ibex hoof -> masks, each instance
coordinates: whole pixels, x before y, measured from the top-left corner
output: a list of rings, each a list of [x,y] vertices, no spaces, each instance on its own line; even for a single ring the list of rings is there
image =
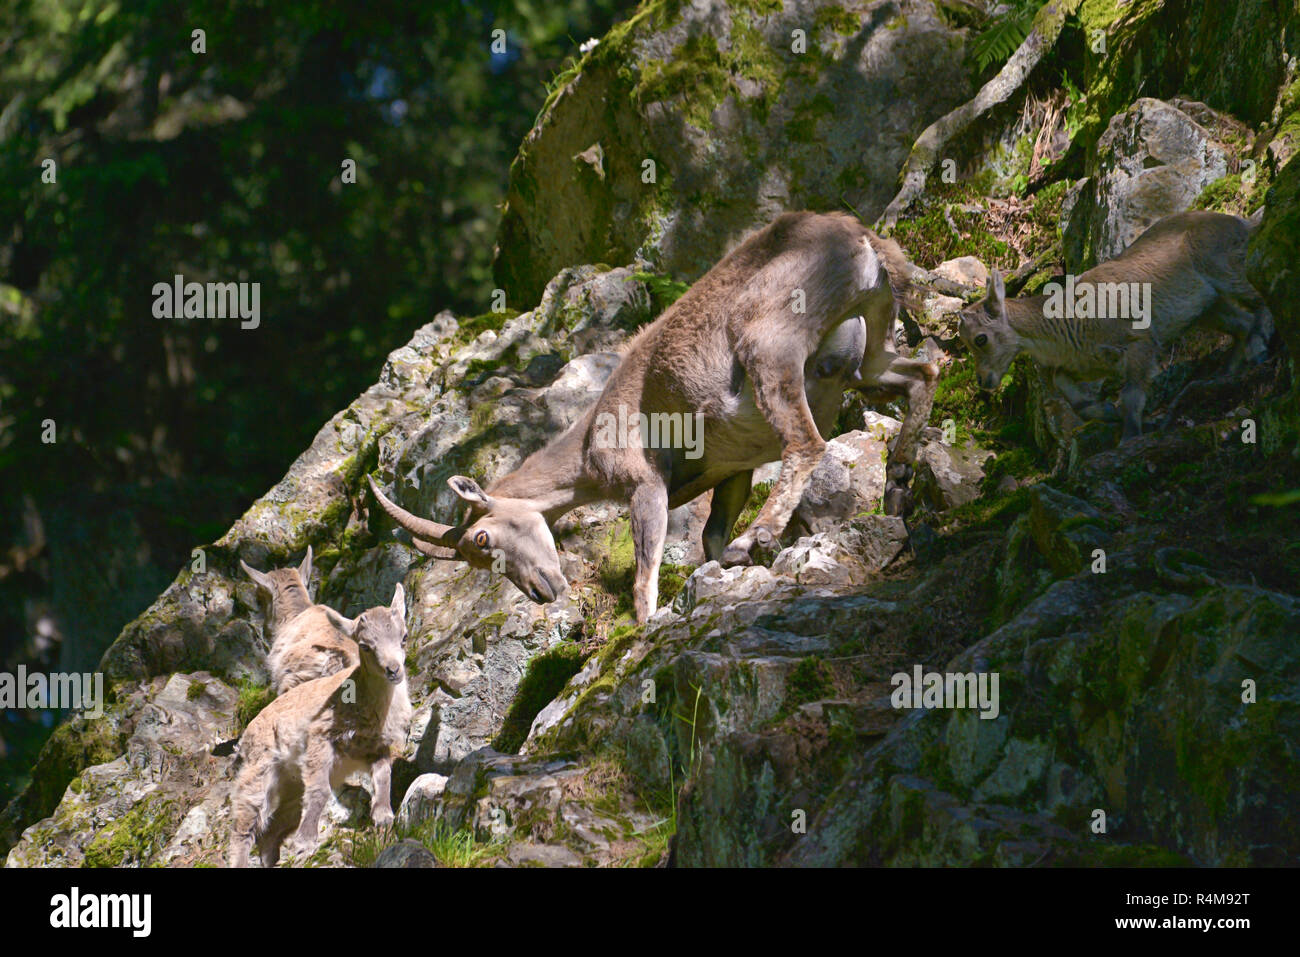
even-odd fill
[[[394,820],[394,814],[391,809],[376,810],[372,815],[372,820],[375,826],[384,829],[391,827]]]
[[[748,551],[733,544],[728,546],[724,551],[721,560],[721,564],[725,567],[748,566],[753,563]]]
[[[290,860],[299,863],[309,858],[315,851],[315,842],[296,836],[287,839],[282,846],[282,850],[285,857]]]

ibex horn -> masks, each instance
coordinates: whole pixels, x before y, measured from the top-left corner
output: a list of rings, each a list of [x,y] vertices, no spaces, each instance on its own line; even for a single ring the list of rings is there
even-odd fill
[[[415,516],[401,508],[387,498],[379,488],[372,477],[368,477],[370,486],[377,500],[383,508],[399,525],[413,535],[432,543],[430,547],[441,546],[454,550],[455,543],[459,540],[460,529]],[[420,547],[421,551],[434,557],[445,557]]]

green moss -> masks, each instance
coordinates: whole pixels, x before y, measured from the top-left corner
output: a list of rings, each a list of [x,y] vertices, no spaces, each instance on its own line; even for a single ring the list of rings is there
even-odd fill
[[[1033,194],[1031,201],[1031,221],[1038,230],[1042,240],[1059,242],[1061,238],[1060,229],[1060,215],[1064,197],[1069,188],[1069,182],[1063,179],[1044,186]],[[1037,248],[1031,247],[1026,250],[1031,256],[1038,252]]]
[[[1189,867],[1194,863],[1186,857],[1164,848],[1152,844],[1124,845],[1114,845],[1098,841],[1089,846],[1087,851],[1068,853],[1059,862],[1061,866],[1118,868],[1154,867]]]
[[[1206,185],[1193,203],[1193,208],[1217,211],[1224,211],[1228,206],[1229,202],[1241,192],[1242,179],[1240,174],[1232,174],[1221,178]]]
[[[785,71],[782,63],[759,30],[753,26],[748,15],[734,15],[731,34],[731,50],[726,67],[730,76],[742,76],[758,84],[760,88],[759,96],[744,101],[755,113],[760,122],[766,123],[770,107],[775,101],[781,90]]]
[[[800,103],[790,121],[786,124],[785,135],[791,142],[810,143],[819,142],[818,127],[822,119],[833,114],[835,109],[833,101],[825,93],[819,93],[810,100]]]
[[[664,563],[660,565],[658,580],[658,602],[661,607],[670,605],[682,591],[689,576],[694,569],[690,566]]]
[[[453,340],[454,346],[463,346],[472,342],[485,331],[499,332],[506,322],[521,314],[518,310],[507,308],[500,312],[488,312],[479,315],[458,320],[458,329]]]
[[[985,218],[982,212],[966,212],[961,207],[976,202],[980,197],[971,184],[937,183],[927,191],[922,211],[899,223],[893,236],[915,262],[931,269],[943,261],[962,256],[975,256],[986,265],[1011,270],[1018,265],[1016,252],[1005,243],[992,236],[984,225]],[[957,231],[948,224],[950,218]]]
[[[633,97],[643,110],[646,104],[669,101],[679,101],[682,116],[698,128],[710,129],[712,111],[730,91],[731,85],[716,39],[709,33],[691,35],[673,51],[668,61],[648,60],[643,65],[639,79],[633,90]]]
[[[273,688],[246,679],[237,685],[238,696],[235,710],[236,736],[241,735],[251,722],[276,696]]]
[[[730,0],[729,7],[733,10],[745,10],[763,17],[781,13],[784,8],[783,0]]]
[[[956,427],[957,439],[963,440],[971,435],[985,442],[1001,436],[1001,430],[1005,424],[1018,418],[1013,407],[1019,404],[1020,394],[1028,377],[1030,361],[1027,356],[1018,357],[1012,365],[1003,381],[999,393],[989,393],[979,387],[974,361],[964,353],[948,367],[937,386],[931,414],[931,422],[941,426],[945,420],[951,419]]]
[[[853,36],[861,30],[863,19],[862,14],[846,8],[838,4],[833,3],[821,6],[814,15],[814,29],[818,34],[827,29],[843,36]]]
[[[945,515],[945,524],[949,527],[957,526],[973,530],[986,529],[991,530],[993,526],[1004,527],[1016,516],[1029,510],[1030,504],[1028,489],[1020,488],[1007,495],[998,497],[983,496],[949,511]]]
[[[595,680],[586,686],[572,706],[566,713],[565,718],[585,711],[589,703],[599,696],[607,695],[614,690],[617,676],[616,667],[619,660],[638,639],[643,636],[643,626],[632,623],[615,626],[610,632],[608,638],[595,654],[597,664]]]
[[[84,867],[117,867],[143,864],[166,844],[168,837],[178,822],[179,815],[171,802],[160,799],[142,802],[134,807],[121,819],[106,826],[85,849]]]
[[[498,611],[481,619],[480,623],[481,627],[498,629],[505,625],[508,618],[505,612]]]
[[[1010,146],[999,144],[985,162],[983,169],[970,181],[972,187],[981,195],[992,196],[1021,195],[1026,188],[1033,158],[1034,135],[1027,133],[1017,138]]]
[[[186,697],[188,701],[195,701],[203,697],[206,687],[203,682],[192,681],[187,688]]]
[[[41,750],[26,789],[13,799],[0,818],[0,853],[15,845],[24,827],[51,815],[58,805],[70,783],[87,768],[114,760],[124,749],[125,737],[117,732],[114,721],[107,714],[103,719],[88,721],[78,716],[58,726],[47,740]]]
[[[634,544],[628,519],[621,519],[609,529],[604,541],[600,543],[600,551],[595,561],[596,574],[601,587],[615,599],[615,615],[627,613],[632,609],[632,589],[636,564]]]
[[[562,643],[534,657],[530,660],[499,732],[492,742],[492,748],[505,753],[517,753],[538,713],[558,696],[570,679],[580,670],[587,657],[576,643]]]
[[[656,316],[661,313],[680,298],[690,288],[690,284],[669,277],[647,272],[638,272],[633,275],[633,279],[645,284],[653,302],[653,312]]]
[[[500,371],[516,369],[520,364],[517,344],[512,344],[499,357],[486,359],[473,359],[467,365],[462,378],[462,387],[479,379]]]
[[[712,112],[727,96],[733,93],[764,122],[771,104],[780,91],[785,70],[777,54],[753,25],[749,10],[733,8],[728,48],[724,53],[713,35],[706,32],[693,33],[673,50],[668,60],[650,60],[642,62],[639,74],[634,78],[631,94],[640,109],[649,103],[673,102],[686,120],[699,129],[710,130]],[[739,97],[735,81],[737,75],[758,83],[760,91],[756,97]]]
[[[737,536],[748,529],[767,500],[775,482],[760,482],[753,486],[749,499],[738,517],[733,530],[733,536]]]
[[[1026,447],[1015,447],[997,455],[985,468],[985,476],[981,483],[981,494],[986,495],[994,495],[1003,477],[1010,476],[1019,481],[1046,478],[1045,464],[1036,450]]]
[[[814,655],[802,659],[791,672],[786,681],[786,695],[781,709],[783,713],[790,713],[805,703],[824,699],[832,696],[834,689],[831,668],[818,656]]]

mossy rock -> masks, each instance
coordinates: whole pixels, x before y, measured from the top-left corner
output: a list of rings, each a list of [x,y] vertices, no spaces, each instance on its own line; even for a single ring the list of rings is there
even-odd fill
[[[179,822],[180,815],[171,803],[165,800],[145,800],[132,807],[121,819],[106,826],[86,848],[83,866],[92,868],[109,867],[139,866],[147,863],[153,854],[161,850]]]
[[[879,214],[893,193],[897,173],[918,131],[968,96],[971,84],[963,58],[963,35],[944,20],[932,0],[907,0],[895,5],[846,5],[835,1],[739,0],[710,7],[670,0],[646,0],[560,76],[513,164],[494,271],[511,302],[535,303],[548,279],[564,266],[580,262],[644,262],[653,272],[690,282],[702,275],[741,234],[765,224],[786,208],[854,209],[869,219]],[[599,143],[603,178],[582,157]]]

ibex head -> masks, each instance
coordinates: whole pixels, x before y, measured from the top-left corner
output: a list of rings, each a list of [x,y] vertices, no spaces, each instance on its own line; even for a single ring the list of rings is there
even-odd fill
[[[1000,272],[995,267],[991,273],[986,296],[983,300],[965,308],[960,312],[959,335],[975,361],[977,379],[981,388],[991,391],[997,388],[1020,349],[1019,338],[1010,325],[1006,310],[1004,281]]]
[[[332,623],[344,634],[357,642],[363,665],[378,673],[382,673],[391,684],[399,684],[403,678],[405,661],[404,643],[407,632],[404,587],[398,582],[390,607],[379,606],[368,609],[354,619],[349,619],[330,608],[323,606]]]
[[[300,587],[304,598],[310,603],[310,582],[312,566],[312,548],[308,546],[305,557],[298,568],[289,568],[275,569],[268,572],[261,572],[253,568],[241,559],[240,564],[246,574],[258,587],[259,593],[271,602],[272,606],[290,596],[293,591]]]
[[[487,495],[473,479],[454,475],[447,484],[471,507],[467,522],[453,527],[417,517],[394,504],[381,492],[371,477],[370,484],[378,502],[394,520],[413,535],[415,547],[423,553],[439,559],[463,560],[474,566],[501,572],[535,603],[544,604],[555,600],[567,587],[553,536],[542,512],[531,501]]]

